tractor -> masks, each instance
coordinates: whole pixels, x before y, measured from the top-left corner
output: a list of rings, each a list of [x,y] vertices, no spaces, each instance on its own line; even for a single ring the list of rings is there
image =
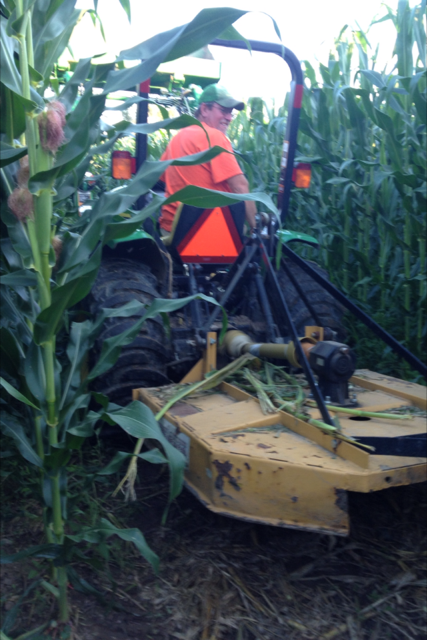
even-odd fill
[[[245,353],[279,364],[285,371],[302,371],[313,406],[310,414],[332,428],[335,424],[329,406],[342,407],[344,413],[338,414],[343,440],[302,420],[283,409],[265,416],[256,397],[226,381],[211,395],[189,398],[171,408],[160,423],[165,436],[187,456],[185,484],[211,511],[251,521],[342,535],[349,533],[347,491],[368,492],[426,480],[426,433],[423,419],[386,421],[373,417],[357,418],[344,411],[355,407],[373,412],[398,409],[404,406],[426,410],[425,387],[364,370],[356,371],[356,356],[345,343],[342,315],[347,309],[423,376],[427,367],[330,283],[326,273],[314,263],[303,260],[290,246],[295,241],[317,246],[316,238],[284,229],[293,184],[304,187],[309,181],[309,166],[295,164],[298,126],[303,90],[303,74],[297,56],[281,45],[251,40],[252,50],[278,54],[290,68],[292,78],[279,188],[280,228],[274,216],[268,216],[250,237],[244,236],[244,202],[205,209],[182,204],[169,237],[161,238],[152,219],[130,237],[105,247],[100,273],[89,298],[90,313],[118,306],[135,299],[147,304],[157,297],[172,298],[195,297],[187,306],[171,315],[169,332],[160,317],[146,321],[134,342],[123,348],[115,367],[98,380],[96,388],[120,405],[137,398],[157,412],[165,402],[158,390],[167,384],[194,382]],[[108,318],[97,343],[100,351],[104,340],[127,329],[137,318]],[[138,136],[136,165],[140,167],[146,156],[146,136]],[[221,307],[228,313],[228,330],[221,342]],[[245,42],[216,40],[211,44],[244,49]],[[138,105],[138,122],[147,122],[147,102]],[[121,152],[116,157],[122,169],[130,159]],[[140,96],[148,98],[150,82],[140,86]],[[201,293],[218,301],[217,307],[196,296]]]

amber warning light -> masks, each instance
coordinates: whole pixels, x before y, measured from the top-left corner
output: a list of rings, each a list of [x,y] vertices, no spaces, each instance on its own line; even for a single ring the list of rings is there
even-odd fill
[[[297,188],[309,188],[311,179],[311,164],[307,163],[299,163],[294,166],[292,176],[292,180]]]
[[[135,158],[132,157],[130,152],[126,151],[114,151],[112,154],[112,177],[115,179],[122,179],[127,180],[131,179],[133,173],[135,173]]]

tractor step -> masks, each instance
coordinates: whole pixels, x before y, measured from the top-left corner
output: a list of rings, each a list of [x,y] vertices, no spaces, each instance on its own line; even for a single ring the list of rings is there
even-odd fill
[[[407,485],[425,481],[427,469],[425,451],[426,422],[422,410],[426,408],[424,387],[362,370],[352,380],[360,409],[383,412],[404,407],[416,407],[412,420],[367,418],[337,413],[343,434],[360,442],[374,438],[378,452],[372,452],[336,438],[283,411],[264,415],[256,398],[232,385],[224,383],[213,393],[185,399],[172,406],[160,423],[166,437],[183,452],[187,460],[185,483],[204,505],[216,513],[250,521],[346,536],[350,528],[347,492],[366,493],[400,485]],[[162,407],[165,388],[135,389],[133,397],[148,405],[156,414]],[[403,437],[406,443],[404,447],[393,447],[394,442],[401,442]],[[313,418],[319,419],[319,411],[315,409],[310,411]],[[395,455],[383,455],[382,451],[392,451]],[[412,449],[409,441],[418,443]]]

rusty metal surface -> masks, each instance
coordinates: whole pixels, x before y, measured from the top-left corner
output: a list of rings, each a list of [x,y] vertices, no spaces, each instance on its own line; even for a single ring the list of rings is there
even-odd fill
[[[343,535],[348,533],[347,491],[370,492],[393,486],[423,482],[426,478],[426,459],[371,455],[348,443],[340,442],[316,428],[282,411],[265,416],[261,411],[258,401],[240,389],[224,383],[216,393],[185,400],[176,408],[166,414],[168,429],[188,440],[188,467],[185,474],[186,485],[210,509],[215,512],[252,521]],[[390,421],[376,419],[358,420],[339,413],[340,423],[345,434],[355,437],[365,434],[389,437],[420,432],[427,427],[422,417],[407,421],[401,419]],[[402,397],[400,387],[395,395],[364,388],[358,394],[359,406],[373,410],[385,410],[412,404],[411,400]],[[160,409],[161,403],[154,390],[140,388],[135,395],[155,411]],[[421,395],[420,390],[411,385],[410,391],[417,403]]]

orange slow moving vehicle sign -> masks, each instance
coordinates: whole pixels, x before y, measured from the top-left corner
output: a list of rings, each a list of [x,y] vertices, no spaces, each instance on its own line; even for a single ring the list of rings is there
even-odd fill
[[[232,216],[228,207],[210,209],[206,209],[179,243],[177,249],[182,261],[186,263],[198,263],[231,264],[236,260],[242,248],[242,243]]]

